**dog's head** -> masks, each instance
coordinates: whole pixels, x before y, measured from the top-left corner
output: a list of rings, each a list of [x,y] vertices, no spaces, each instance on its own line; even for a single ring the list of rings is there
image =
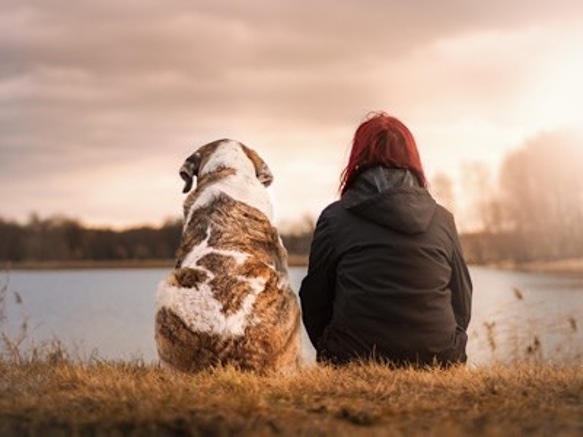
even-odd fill
[[[223,169],[231,169],[238,173],[240,172],[252,174],[266,187],[270,185],[273,180],[273,176],[268,166],[263,160],[255,151],[236,141],[227,139],[223,139],[212,142],[200,147],[199,149],[186,159],[180,170],[180,176],[185,182],[184,193],[190,192],[192,186],[194,177],[201,177],[207,174]]]

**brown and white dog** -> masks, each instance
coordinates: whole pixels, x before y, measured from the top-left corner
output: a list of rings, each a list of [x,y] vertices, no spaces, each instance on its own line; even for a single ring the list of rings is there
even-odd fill
[[[266,188],[273,180],[270,170],[256,152],[238,142],[224,139],[202,146],[184,162],[179,173],[186,183],[184,192],[190,191],[194,177],[197,176],[197,188],[187,196],[184,205],[184,226],[175,270],[158,286],[155,331],[156,344],[162,362],[183,371],[196,371],[213,366],[229,364],[241,369],[261,372],[294,370],[300,363],[300,312],[296,297],[289,285],[287,273],[287,253],[272,222],[272,207]]]

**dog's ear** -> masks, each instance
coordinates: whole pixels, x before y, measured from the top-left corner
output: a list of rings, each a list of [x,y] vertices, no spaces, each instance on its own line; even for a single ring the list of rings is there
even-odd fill
[[[199,152],[197,151],[187,158],[181,167],[179,172],[181,177],[185,182],[183,193],[187,193],[191,190],[193,182],[193,178],[198,175],[199,165],[200,167],[201,156]]]
[[[243,150],[254,165],[256,171],[256,175],[258,179],[264,186],[268,187],[273,181],[273,175],[271,171],[267,165],[259,155],[253,150],[244,145],[241,144]]]

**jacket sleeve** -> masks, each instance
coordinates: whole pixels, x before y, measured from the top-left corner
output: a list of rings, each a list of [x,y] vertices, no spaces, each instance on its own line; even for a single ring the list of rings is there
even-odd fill
[[[302,282],[299,294],[301,303],[303,321],[310,340],[317,350],[318,340],[331,320],[335,291],[337,257],[333,246],[331,225],[324,211],[318,220],[311,245],[307,275]]]
[[[450,282],[449,286],[452,294],[452,305],[457,325],[465,330],[467,330],[471,317],[472,293],[473,286],[467,265],[464,259],[462,250],[457,231],[452,217],[453,229],[453,240],[454,246],[451,264],[452,270]]]

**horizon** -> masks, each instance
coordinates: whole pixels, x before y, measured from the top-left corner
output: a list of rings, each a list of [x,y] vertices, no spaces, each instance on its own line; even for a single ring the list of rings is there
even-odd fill
[[[231,137],[253,148],[266,160],[275,177],[272,193],[280,227],[314,217],[336,198],[340,173],[346,161],[354,131],[369,111],[384,111],[402,120],[415,136],[430,186],[439,201],[451,204],[462,232],[480,227],[474,209],[480,191],[472,185],[472,172],[480,173],[481,183],[496,192],[500,167],[506,156],[544,136],[560,136],[583,122],[583,54],[583,4],[571,0],[538,2],[536,9],[523,1],[420,3],[374,2],[374,13],[362,5],[332,3],[328,0],[290,4],[253,0],[242,5],[232,1],[190,4],[145,2],[120,4],[109,0],[80,5],[57,0],[48,4],[26,5],[11,1],[0,4],[0,20],[6,36],[0,44],[3,63],[0,69],[0,178],[1,218],[23,222],[35,211],[42,218],[61,214],[93,227],[109,226],[118,229],[144,224],[153,225],[181,216],[182,196],[178,167],[197,147],[218,138]],[[438,193],[444,178],[452,183],[448,194]]]

